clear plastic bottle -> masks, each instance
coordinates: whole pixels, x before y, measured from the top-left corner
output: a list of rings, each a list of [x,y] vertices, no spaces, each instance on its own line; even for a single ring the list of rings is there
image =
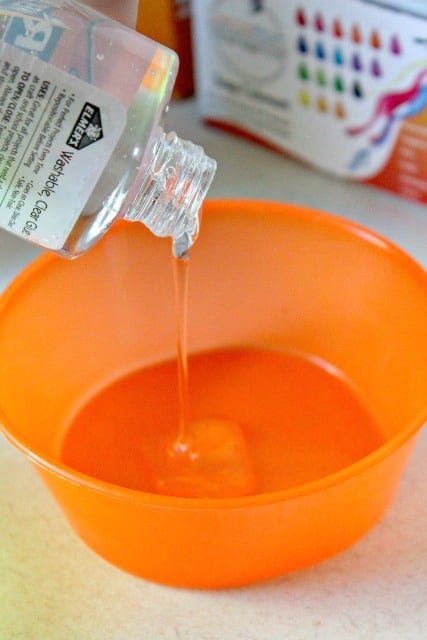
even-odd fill
[[[139,0],[79,0],[83,4],[89,6],[98,11],[123,24],[135,29],[137,18]],[[147,0],[142,0],[140,1],[144,2]]]
[[[73,0],[0,0],[0,226],[39,246],[73,257],[85,251],[104,234],[117,217],[143,222],[155,235],[172,237],[175,256],[180,256],[193,244],[198,232],[200,206],[215,172],[216,164],[201,148],[162,130],[162,119],[169,102],[178,66],[176,53]]]

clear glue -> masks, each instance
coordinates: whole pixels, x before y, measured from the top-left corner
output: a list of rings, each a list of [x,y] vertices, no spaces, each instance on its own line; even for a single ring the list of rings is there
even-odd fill
[[[36,245],[71,258],[83,253],[97,241],[117,218],[143,222],[156,236],[172,238],[174,255],[180,257],[193,244],[199,229],[199,208],[215,172],[216,164],[200,147],[163,131],[162,120],[170,99],[178,67],[178,58],[174,52],[127,27],[73,0],[0,0],[0,227]]]

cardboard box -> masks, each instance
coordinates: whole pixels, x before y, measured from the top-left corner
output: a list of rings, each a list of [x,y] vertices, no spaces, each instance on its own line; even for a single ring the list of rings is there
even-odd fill
[[[193,5],[193,20],[197,91],[202,117],[207,121],[287,153],[313,166],[342,177],[367,183],[391,190],[405,197],[427,203],[427,9],[424,1],[394,2],[360,0],[197,0]]]

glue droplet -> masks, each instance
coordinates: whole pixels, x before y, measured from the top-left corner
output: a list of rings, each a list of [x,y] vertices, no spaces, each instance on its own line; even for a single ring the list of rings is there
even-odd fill
[[[256,483],[255,475],[242,430],[238,424],[232,420],[215,418],[206,418],[190,423],[190,439],[185,442],[175,442],[171,450],[165,453],[159,452],[159,458],[154,450],[150,452],[150,464],[153,465],[152,474],[156,480],[154,490],[158,493],[175,496],[197,498],[229,498],[249,495],[255,493]]]

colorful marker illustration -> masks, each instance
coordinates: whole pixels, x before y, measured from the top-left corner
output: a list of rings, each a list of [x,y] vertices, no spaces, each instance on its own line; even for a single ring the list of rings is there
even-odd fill
[[[385,118],[388,122],[394,119],[402,119],[419,112],[426,104],[423,100],[423,94],[425,101],[427,89],[427,68],[421,71],[416,77],[412,85],[409,89],[401,91],[389,92],[380,96],[376,104],[372,115],[368,121],[361,125],[347,128],[347,134],[352,136],[362,134],[375,125],[380,118]],[[400,111],[396,111],[401,107],[405,107]]]
[[[397,91],[392,91],[382,94],[376,102],[371,116],[363,124],[349,127],[345,130],[348,136],[361,136],[368,133],[368,139],[371,148],[383,144],[387,141],[397,123],[410,117],[419,114],[427,105],[427,67],[418,73],[409,88]],[[355,170],[368,159],[370,150],[369,146],[357,152],[351,163],[351,169]]]

